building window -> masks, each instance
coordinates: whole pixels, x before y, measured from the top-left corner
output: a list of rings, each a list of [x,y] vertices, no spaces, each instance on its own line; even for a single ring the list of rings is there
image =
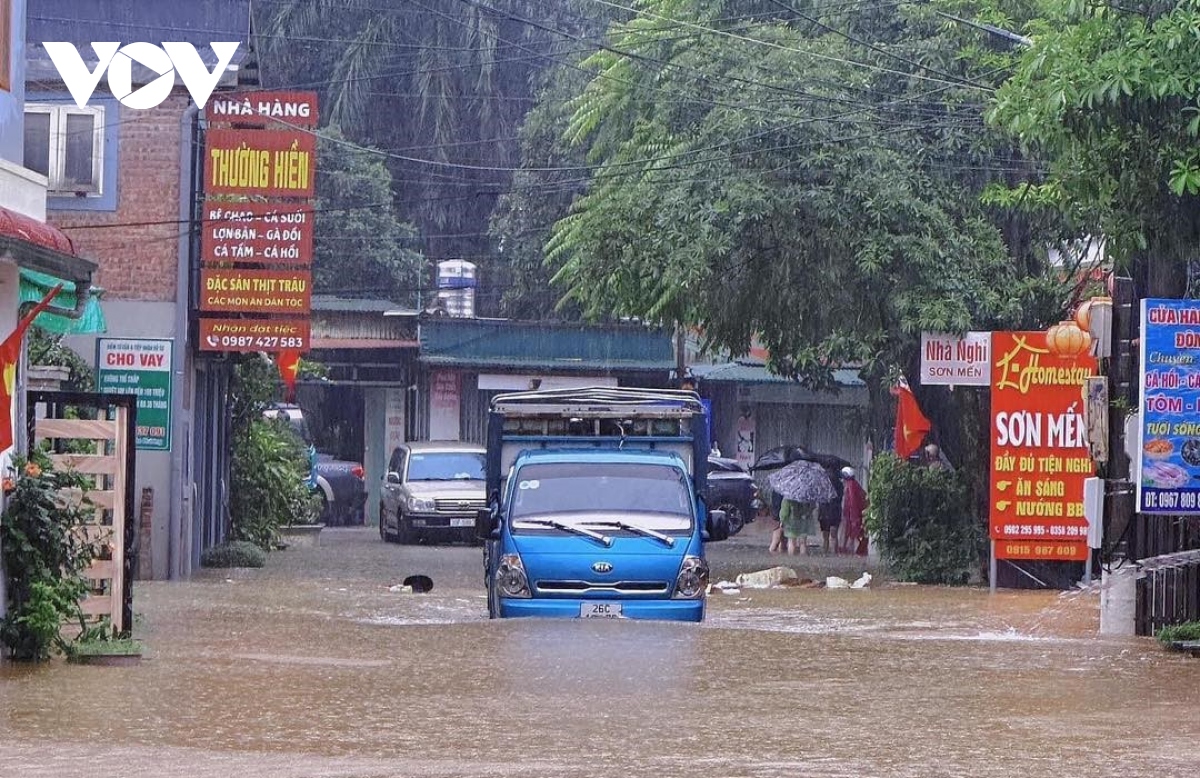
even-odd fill
[[[24,166],[48,177],[50,194],[85,196],[97,196],[102,194],[105,127],[103,106],[79,108],[73,104],[42,104],[30,103],[25,106],[24,151]]]

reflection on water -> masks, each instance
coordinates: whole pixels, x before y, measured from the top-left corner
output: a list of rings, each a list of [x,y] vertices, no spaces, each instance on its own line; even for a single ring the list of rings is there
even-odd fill
[[[133,668],[0,666],[0,775],[70,778],[102,774],[97,764],[116,765],[124,776],[464,776],[521,775],[772,776],[1009,776],[1112,775],[1170,777],[1195,768],[1200,727],[1200,661],[1162,652],[1150,640],[1098,638],[1096,593],[1005,592],[891,585],[866,591],[787,589],[712,595],[708,621],[701,625],[598,621],[487,621],[481,587],[479,549],[386,547],[365,532],[342,531],[321,550],[280,555],[267,570],[203,575],[191,584],[138,583],[136,601],[149,659]],[[396,594],[387,588],[414,571],[432,575],[436,589],[426,595]]]

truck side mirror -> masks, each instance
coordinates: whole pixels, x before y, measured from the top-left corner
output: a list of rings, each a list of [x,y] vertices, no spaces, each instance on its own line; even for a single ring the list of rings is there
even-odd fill
[[[729,535],[729,522],[726,512],[722,510],[712,510],[708,512],[707,527],[708,541],[723,541],[728,539]]]
[[[496,527],[493,517],[493,512],[491,508],[481,508],[477,510],[475,522],[475,533],[478,538],[485,540],[494,538]]]
[[[387,484],[393,484],[397,485],[401,483],[400,477],[398,473],[394,471],[388,471],[385,478]]]

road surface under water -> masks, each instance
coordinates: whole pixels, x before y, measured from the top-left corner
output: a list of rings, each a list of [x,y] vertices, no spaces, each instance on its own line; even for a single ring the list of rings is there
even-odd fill
[[[0,665],[0,777],[70,778],[115,775],[132,778],[467,776],[878,776],[882,778],[986,776],[1184,776],[1200,766],[1200,660],[1165,652],[1147,639],[1097,637],[1097,593],[1008,592],[887,585],[868,590],[772,589],[713,595],[704,625],[599,621],[487,621],[479,549],[384,546],[367,530],[325,530],[322,549],[282,551],[261,571],[205,571],[186,584],[136,584],[137,635],[147,644],[147,658],[134,667]],[[393,593],[388,587],[415,571],[431,575],[436,588],[424,595]]]

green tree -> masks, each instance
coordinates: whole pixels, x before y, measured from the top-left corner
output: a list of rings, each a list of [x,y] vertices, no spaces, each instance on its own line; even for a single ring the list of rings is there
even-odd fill
[[[1137,277],[1151,295],[1180,296],[1187,290],[1190,264],[1199,259],[1200,217],[1200,102],[1200,2],[1142,2],[1133,9],[1076,1],[1035,5],[1036,15],[1024,23],[1031,41],[1012,75],[998,92],[988,118],[1027,147],[1050,158],[1049,176],[1029,188],[1031,200],[1060,210],[1091,234],[1104,237],[1108,254]]]
[[[385,160],[394,177],[393,196],[399,213],[419,228],[419,246],[428,257],[480,260],[480,308],[495,311],[497,283],[486,260],[494,253],[487,224],[498,196],[509,187],[512,169],[518,162],[517,130],[531,104],[534,77],[557,56],[550,43],[563,43],[552,29],[575,30],[578,2],[544,3],[527,0],[428,0],[391,4],[371,0],[284,0],[256,5],[264,87],[316,88],[324,120],[342,127],[350,140],[386,150]]]
[[[381,156],[347,141],[335,125],[325,128],[319,141],[314,263],[313,268],[314,289],[317,293],[336,294],[349,297],[373,297],[418,304],[414,292],[420,285],[423,256],[411,248],[417,233],[412,226],[401,221],[392,202],[392,176]]]

